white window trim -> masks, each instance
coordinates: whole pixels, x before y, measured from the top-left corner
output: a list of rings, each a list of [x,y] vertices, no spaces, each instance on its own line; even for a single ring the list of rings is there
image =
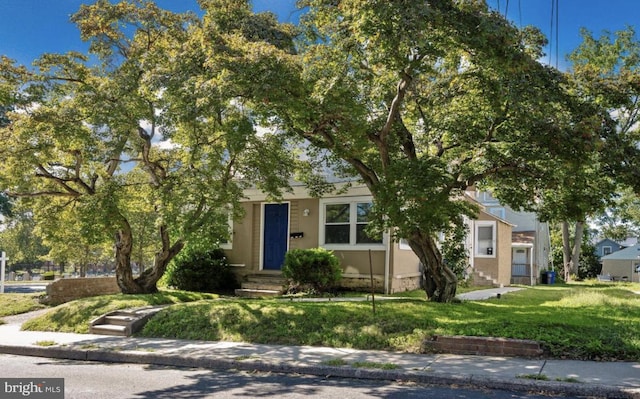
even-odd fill
[[[497,226],[495,221],[475,221],[474,242],[474,256],[478,258],[495,258],[497,250],[496,245]],[[478,231],[480,227],[488,227],[492,227],[492,244],[493,252],[491,255],[484,253],[479,253],[480,247],[478,244]]]
[[[612,253],[613,253],[613,249],[612,246],[603,246],[602,248],[602,252],[603,256],[606,256]],[[609,249],[609,253],[606,253],[605,248],[607,248]]]
[[[341,197],[325,199],[320,199],[319,226],[319,238],[320,246],[327,249],[332,250],[358,251],[365,250],[385,250],[388,238],[388,234],[384,232],[381,243],[356,244],[356,236],[357,214],[356,207],[358,203],[364,203],[373,202],[372,196],[360,196],[358,197]],[[350,204],[350,244],[325,244],[325,204]]]

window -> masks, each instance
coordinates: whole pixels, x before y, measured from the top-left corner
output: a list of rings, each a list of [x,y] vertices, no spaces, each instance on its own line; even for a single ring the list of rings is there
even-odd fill
[[[358,198],[351,200],[338,199],[326,200],[321,200],[322,223],[321,224],[321,241],[325,246],[330,247],[344,248],[346,246],[358,246],[358,249],[368,246],[379,246],[384,242],[380,239],[376,239],[371,237],[366,233],[366,229],[371,219],[371,214],[372,204],[370,200],[362,198]]]
[[[475,255],[479,257],[495,257],[495,251],[496,223],[492,221],[476,221],[475,242]]]
[[[610,246],[604,246],[602,247],[603,255],[604,256],[608,255],[612,253],[612,247]]]
[[[220,248],[229,250],[233,249],[232,241],[233,237],[233,216],[231,211],[229,211],[227,215],[228,225],[227,223],[228,229],[228,237],[222,237],[220,240]]]
[[[325,244],[350,244],[350,204],[327,204],[325,208]]]

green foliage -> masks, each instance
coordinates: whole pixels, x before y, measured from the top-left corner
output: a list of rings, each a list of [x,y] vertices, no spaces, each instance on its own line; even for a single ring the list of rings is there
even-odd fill
[[[597,277],[601,270],[601,266],[598,258],[595,253],[595,248],[592,243],[592,237],[594,232],[586,228],[582,238],[578,270],[576,277],[581,280]],[[563,268],[562,237],[559,227],[555,226],[556,228],[551,228],[551,257],[556,273],[556,280],[559,281],[563,280],[564,272]]]
[[[7,316],[33,311],[44,308],[46,306],[39,302],[40,294],[17,294],[5,293],[0,296],[0,317]]]
[[[468,234],[468,227],[462,222],[462,218],[460,218],[458,223],[452,226],[445,234],[444,241],[442,244],[442,252],[444,261],[449,268],[455,273],[459,281],[464,281],[469,267],[469,253],[465,246],[466,238]]]
[[[168,268],[166,280],[168,285],[183,290],[201,292],[227,292],[239,287],[235,274],[233,273],[223,250],[219,249],[215,249],[205,252],[193,251],[182,254],[173,261]]]
[[[226,235],[229,208],[233,211],[245,188],[252,183],[275,198],[281,195],[293,172],[292,153],[284,148],[283,138],[274,134],[257,135],[254,122],[263,115],[253,114],[243,98],[253,92],[237,86],[240,81],[253,80],[254,71],[237,58],[237,48],[250,47],[260,62],[264,49],[270,42],[291,54],[294,30],[290,25],[280,26],[272,14],[253,15],[248,2],[224,0],[201,2],[205,10],[200,19],[193,13],[178,14],[159,8],[153,1],[98,1],[82,6],[71,18],[90,47],[87,53],[44,54],[29,67],[0,56],[0,134],[3,142],[0,175],[1,190],[23,202],[28,201],[42,236],[53,249],[49,256],[83,266],[94,260],[105,244],[116,249],[116,273],[123,292],[153,292],[169,261],[191,240],[215,242]],[[131,262],[150,266],[134,280]],[[275,70],[269,76],[287,80]],[[8,103],[15,112],[6,112]]]
[[[435,335],[466,335],[529,339],[541,342],[548,357],[600,360],[634,360],[640,356],[636,327],[640,320],[640,304],[632,291],[638,289],[638,285],[594,286],[581,285],[565,286],[557,284],[553,286],[539,286],[485,301],[450,304],[435,303],[422,300],[382,301],[376,307],[376,316],[371,315],[369,302],[289,302],[262,300],[243,300],[186,304],[162,311],[147,324],[142,334],[149,337],[222,340],[290,345],[315,345],[364,349],[379,349],[420,353],[423,340]],[[185,323],[194,327],[185,330]]]
[[[596,254],[596,247],[589,242],[583,242],[581,252],[577,278],[583,280],[597,277],[601,272],[602,267],[599,260],[598,256]]]
[[[121,295],[123,294],[100,296],[80,299],[57,306],[50,311],[23,324],[23,329],[33,331],[52,331],[82,333],[88,333],[90,321],[111,311],[151,306],[165,305],[209,299],[215,299],[216,295],[181,291],[168,290],[146,295]]]
[[[282,271],[283,276],[290,280],[291,284],[300,287],[311,287],[315,292],[320,293],[330,291],[336,288],[342,277],[342,270],[338,258],[330,251],[323,248],[315,248],[313,249],[295,249],[291,250],[286,253]]]
[[[640,236],[640,199],[636,193],[629,189],[625,189],[620,191],[616,197],[613,205],[609,207],[603,212],[595,216],[594,220],[600,237],[607,238],[617,241],[623,241],[629,237],[636,237]]]
[[[55,272],[51,271],[47,272],[45,272],[41,274],[42,279],[45,280],[54,280],[55,276]]]

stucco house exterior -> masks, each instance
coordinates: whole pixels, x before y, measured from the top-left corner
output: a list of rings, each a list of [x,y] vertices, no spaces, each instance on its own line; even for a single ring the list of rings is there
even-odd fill
[[[421,288],[421,262],[406,243],[394,241],[390,234],[385,234],[381,240],[373,240],[364,233],[372,198],[366,185],[353,183],[343,193],[312,199],[303,184],[294,184],[291,192],[285,193],[280,203],[270,202],[265,194],[256,189],[245,190],[246,200],[241,203],[244,211],[244,218],[231,224],[231,240],[223,245],[228,258],[240,280],[248,287],[256,288],[252,282],[260,278],[280,276],[285,253],[290,249],[323,247],[332,250],[340,260],[343,270],[342,287],[365,290],[371,289],[372,276],[376,292],[392,293]],[[481,203],[477,219],[467,221],[469,232],[465,245],[469,255],[470,275],[474,284],[494,286],[508,285],[512,282],[513,230],[515,225],[486,209]],[[528,243],[519,243],[524,249],[534,248]]]
[[[488,192],[479,190],[470,190],[466,193],[483,206],[485,212],[496,216],[512,225],[510,241],[511,260],[510,271],[510,284],[534,285],[538,283],[542,272],[550,267],[550,233],[548,223],[540,221],[535,213],[515,210],[501,203]]]
[[[323,247],[332,250],[340,260],[343,268],[343,285],[347,288],[370,289],[372,273],[375,289],[380,292],[395,292],[419,288],[421,276],[419,261],[409,248],[391,240],[389,234],[385,234],[381,240],[370,239],[364,232],[372,199],[366,186],[355,184],[339,195],[322,198],[310,198],[304,185],[294,185],[292,192],[285,194],[281,203],[268,202],[266,195],[258,190],[249,190],[245,192],[247,200],[242,203],[245,214],[243,220],[232,222],[232,239],[223,247],[231,264],[235,267],[236,273],[242,281],[257,275],[280,275],[285,253],[290,249]]]
[[[601,259],[603,267],[602,268],[601,275],[607,276],[614,281],[627,281],[640,282],[640,244],[637,244],[617,251],[602,257]]]

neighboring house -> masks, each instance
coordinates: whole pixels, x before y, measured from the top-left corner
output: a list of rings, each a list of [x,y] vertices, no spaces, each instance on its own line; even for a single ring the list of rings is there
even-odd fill
[[[549,268],[550,256],[550,235],[548,223],[539,221],[536,214],[531,212],[516,211],[502,204],[488,192],[471,190],[467,192],[483,206],[486,212],[496,216],[512,225],[512,234],[510,238],[511,264],[509,275],[511,284],[520,284],[533,285],[538,282],[541,272]]]
[[[257,277],[281,275],[281,269],[285,254],[289,249],[322,247],[332,250],[340,260],[343,270],[342,287],[369,290],[372,282],[378,292],[393,293],[419,288],[421,283],[421,266],[419,260],[406,243],[393,241],[390,234],[385,234],[380,241],[372,239],[365,234],[372,197],[366,186],[361,184],[352,184],[344,193],[312,199],[303,185],[294,185],[292,192],[285,194],[281,203],[270,202],[265,194],[258,190],[245,191],[246,200],[242,204],[245,218],[232,224],[232,238],[222,246],[241,281],[251,281]],[[466,245],[470,255],[469,263],[475,284],[499,286],[512,284],[513,265],[512,260],[514,251],[523,250],[526,257],[521,259],[522,267],[518,271],[527,277],[526,284],[535,283],[539,268],[530,266],[537,259],[534,242],[518,242],[516,247],[512,242],[512,230],[517,226],[497,214],[494,209],[480,205],[481,209],[476,219],[467,221],[469,229]]]
[[[512,259],[511,246],[511,238],[513,225],[494,214],[490,213],[479,204],[481,209],[475,219],[466,221],[469,228],[466,246],[470,256],[469,260],[471,271],[472,281],[474,285],[508,286],[511,282],[511,263]]]
[[[605,238],[594,245],[595,249],[595,253],[598,258],[602,258],[603,257],[611,254],[618,251],[624,247],[619,243],[611,239]]]
[[[640,282],[640,244],[637,244],[630,247],[618,250],[601,258],[603,268],[600,274],[609,277],[614,281],[629,281]]]

